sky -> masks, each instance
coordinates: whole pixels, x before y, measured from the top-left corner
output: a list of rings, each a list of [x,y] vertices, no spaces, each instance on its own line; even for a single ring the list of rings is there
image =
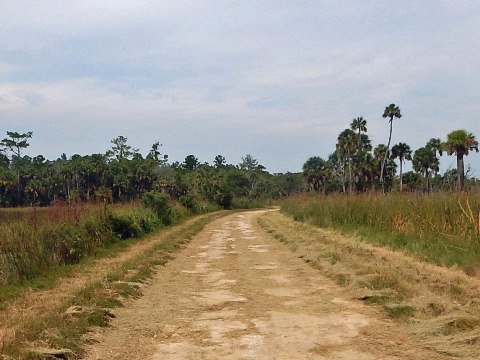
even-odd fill
[[[120,135],[127,137],[129,144],[146,154],[154,142],[159,141],[170,160],[182,162],[187,155],[193,154],[202,162],[211,162],[218,153],[226,157],[227,163],[239,164],[243,155],[250,154],[271,173],[299,171],[310,156],[327,157],[334,149],[338,135],[355,117],[362,116],[367,120],[368,133],[374,145],[388,141],[388,120],[382,118],[384,108],[393,102],[401,108],[402,118],[394,121],[392,143],[405,142],[416,150],[433,137],[444,139],[451,130],[466,129],[480,138],[480,68],[480,2],[476,0],[241,0],[173,0],[77,0],[1,0],[0,5],[0,138],[6,137],[6,131],[34,132],[26,155],[41,154],[52,160],[62,155],[104,153],[111,145],[110,141]],[[480,154],[473,153],[466,158],[475,176],[480,177]],[[456,167],[454,157],[444,156],[441,161],[443,170]]]

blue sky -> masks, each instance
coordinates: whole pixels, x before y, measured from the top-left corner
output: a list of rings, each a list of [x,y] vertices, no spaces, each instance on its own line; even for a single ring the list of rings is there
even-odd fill
[[[333,151],[337,136],[357,115],[367,118],[370,137],[375,145],[388,140],[388,122],[380,116],[390,102],[400,106],[403,116],[394,126],[393,143],[406,142],[414,149],[424,145],[432,136],[444,139],[451,130],[464,128],[480,137],[480,123],[476,116],[480,111],[480,2],[472,0],[400,1],[379,0],[253,1],[171,1],[137,0],[125,1],[3,0],[0,4],[0,130],[34,131],[28,155],[43,154],[54,160],[64,151],[69,155],[105,152],[113,138],[121,134],[145,154],[157,139],[172,161],[182,161],[189,153],[211,163],[217,154],[223,154],[229,163],[237,164],[246,153],[251,154],[271,172],[299,171],[309,156],[326,156]],[[480,177],[480,154],[472,154],[466,160]],[[443,157],[442,169],[455,166],[453,157]]]

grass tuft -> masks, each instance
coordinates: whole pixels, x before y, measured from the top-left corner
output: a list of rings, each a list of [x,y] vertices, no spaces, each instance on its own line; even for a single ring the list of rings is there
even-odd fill
[[[417,310],[413,307],[408,305],[400,304],[402,305],[389,306],[385,306],[385,308],[389,316],[395,319],[404,320],[405,320],[414,316]]]

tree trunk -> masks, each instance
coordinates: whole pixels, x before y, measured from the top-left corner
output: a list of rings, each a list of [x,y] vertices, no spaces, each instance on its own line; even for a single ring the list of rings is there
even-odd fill
[[[353,192],[353,188],[352,173],[351,164],[351,160],[350,158],[348,162],[349,172],[349,192],[351,193]]]
[[[68,178],[67,180],[67,195],[68,203],[70,204],[71,201],[70,196],[70,182]]]
[[[464,165],[463,154],[458,154],[457,152],[457,189],[461,191],[463,191],[464,190],[465,182]]]
[[[430,174],[427,168],[426,173],[426,181],[427,189],[427,193],[430,193]]]
[[[382,162],[381,168],[380,181],[382,183],[382,187],[384,193],[385,192],[384,179],[384,171],[387,158],[389,153],[389,149],[391,141],[392,133],[393,121],[393,117],[391,117],[390,122],[390,126],[389,137],[387,146],[383,161]]]
[[[21,193],[20,188],[20,171],[21,170],[17,169],[17,201],[20,202]]]
[[[403,162],[401,158],[400,159],[400,192],[404,191],[403,190],[403,174],[402,170],[403,170],[402,168]]]

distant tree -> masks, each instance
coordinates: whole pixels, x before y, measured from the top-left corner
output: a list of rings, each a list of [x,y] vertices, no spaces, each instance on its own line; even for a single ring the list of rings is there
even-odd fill
[[[358,117],[353,119],[350,125],[351,129],[355,131],[356,130],[358,130],[358,134],[360,135],[363,133],[367,132],[367,121],[362,117]]]
[[[29,146],[28,139],[32,138],[33,132],[22,133],[7,131],[7,136],[9,137],[3,139],[0,143],[1,146],[3,146],[12,152],[13,156],[17,157],[21,157],[21,151]]]
[[[353,190],[352,164],[352,159],[354,154],[358,149],[358,139],[354,131],[350,129],[345,129],[338,137],[337,148],[339,155],[343,157],[348,165],[349,183],[349,189],[351,193]]]
[[[242,169],[249,171],[260,170],[264,170],[265,168],[264,166],[260,165],[257,159],[253,158],[253,156],[249,154],[248,154],[241,158],[242,162],[239,164],[239,168]]]
[[[404,183],[407,188],[409,191],[413,191],[420,188],[421,190],[421,182],[422,178],[420,174],[412,171],[410,171],[405,173],[403,177]]]
[[[378,177],[379,169],[380,168],[376,165],[380,162],[373,158],[372,154],[368,151],[361,151],[357,152],[353,158],[353,162],[355,166],[355,179],[356,190],[362,192],[367,191],[368,187],[372,187],[374,182],[375,177]]]
[[[394,159],[398,158],[399,159],[400,167],[400,190],[402,193],[403,189],[403,164],[405,160],[410,160],[411,162],[412,158],[411,154],[412,152],[410,148],[407,144],[403,143],[399,143],[399,144],[393,146],[392,149],[392,158]]]
[[[0,146],[2,146],[9,150],[12,154],[12,159],[11,163],[16,171],[17,177],[17,201],[21,203],[21,197],[20,170],[22,162],[21,159],[21,151],[29,146],[28,139],[32,138],[33,132],[22,133],[7,131],[7,138],[5,138],[0,142]]]
[[[439,138],[432,138],[427,142],[426,147],[429,148],[437,154],[438,152],[438,156],[442,156],[445,146],[441,141]]]
[[[252,155],[248,154],[241,158],[241,163],[239,163],[238,168],[246,173],[248,179],[249,185],[249,196],[254,197],[258,193],[255,188],[259,184],[260,176],[265,167],[259,163]]]
[[[473,134],[468,132],[465,130],[457,130],[450,132],[447,136],[447,140],[445,144],[446,150],[448,155],[456,155],[457,159],[457,189],[463,191],[465,186],[464,156],[468,155],[470,151],[474,150],[479,151],[478,142]]]
[[[217,155],[214,160],[214,167],[216,168],[220,168],[225,166],[226,162],[226,161],[225,157],[221,155]]]
[[[111,140],[111,142],[113,145],[111,149],[107,151],[107,157],[114,157],[118,160],[121,160],[131,158],[135,153],[139,151],[139,149],[132,148],[130,145],[127,145],[127,138],[123,136],[119,136]]]
[[[168,155],[164,154],[161,154],[160,149],[161,146],[163,145],[158,142],[160,141],[156,141],[152,146],[152,147],[147,156],[147,159],[151,159],[158,163],[158,164],[165,165],[168,160]]]
[[[187,155],[182,165],[183,168],[190,171],[197,169],[200,164],[197,158],[193,155]]]
[[[321,190],[325,191],[325,186],[328,176],[328,164],[325,160],[318,156],[314,156],[309,158],[304,164],[302,169],[305,178],[311,189],[318,193]]]
[[[396,166],[395,162],[391,159],[391,152],[389,148],[384,144],[379,144],[374,150],[374,158],[377,169],[376,178],[378,178],[384,192],[392,187],[396,172]],[[383,167],[384,172],[383,177],[380,175],[382,166],[384,159],[388,159],[387,160]]]
[[[431,149],[427,147],[423,147],[416,150],[414,154],[412,162],[414,170],[425,175],[426,182],[427,191],[431,192],[430,191],[431,188],[430,183],[430,174],[438,172],[439,168],[439,160],[436,156],[435,152]]]
[[[383,178],[385,165],[388,157],[390,148],[392,133],[393,123],[393,119],[396,118],[398,119],[402,117],[400,110],[400,108],[394,104],[390,104],[390,105],[386,107],[383,114],[383,118],[389,118],[389,123],[390,127],[389,136],[388,142],[386,148],[387,148],[387,152],[386,152],[382,162],[381,164],[380,179],[380,180],[383,184]]]
[[[0,148],[0,167],[7,168],[9,168],[10,162],[10,161],[4,150]]]
[[[327,162],[328,166],[331,170],[331,175],[335,180],[328,183],[338,183],[340,188],[344,194],[346,191],[346,183],[347,181],[346,176],[345,165],[345,161],[344,157],[340,153],[338,147],[337,147],[336,151],[329,155]],[[329,188],[331,184],[327,184]]]
[[[363,133],[367,132],[367,121],[362,117],[358,117],[353,119],[350,125],[351,129],[355,131],[358,131],[358,135],[359,149],[361,148],[362,135],[362,131]]]

